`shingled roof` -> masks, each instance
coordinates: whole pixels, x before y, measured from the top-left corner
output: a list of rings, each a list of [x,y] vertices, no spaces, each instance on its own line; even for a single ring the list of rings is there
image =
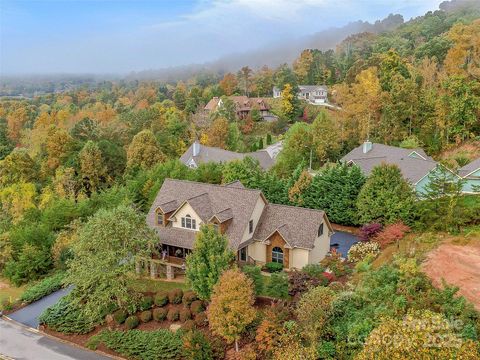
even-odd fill
[[[480,169],[480,158],[477,158],[477,159],[462,167],[458,170],[458,174],[462,177],[465,177],[479,169]]]
[[[331,227],[325,215],[324,211],[298,207],[273,204],[268,204],[266,207],[255,232],[254,239],[264,241],[277,230],[291,248],[298,247],[308,249],[313,249],[315,240],[320,225],[324,220],[331,231]]]
[[[368,152],[364,153],[362,145],[354,149],[341,159],[345,162],[352,162],[360,167],[366,175],[370,174],[374,167],[383,164],[394,164],[398,166],[404,178],[414,185],[437,167],[438,163],[426,154],[423,149],[418,148],[414,149],[407,149],[375,143],[371,143],[371,148]]]
[[[231,220],[226,233],[232,248],[237,249],[242,239],[243,233],[247,226],[258,198],[262,196],[261,191],[257,190],[242,188],[235,186],[223,186],[180,180],[166,179],[158,193],[147,216],[147,224],[156,229],[162,243],[189,248],[193,248],[193,244],[195,237],[195,231],[183,229],[166,227],[162,228],[155,227],[155,210],[159,205],[176,200],[178,204],[182,204],[186,201],[200,212],[198,215],[207,222],[213,214],[219,214],[219,216],[230,216]],[[205,205],[201,205],[197,202],[200,198],[206,199],[205,194],[208,194],[209,203]],[[225,212],[226,208],[230,208],[231,214]],[[176,241],[176,235],[180,239],[181,245]],[[189,233],[194,235],[185,235],[185,233]],[[192,205],[192,200],[195,205]]]
[[[193,157],[193,150],[194,144],[192,144],[180,158],[180,161],[187,165],[192,158],[197,166],[203,163],[213,162],[218,163],[223,163],[235,160],[241,160],[248,156],[258,160],[260,165],[263,169],[267,170],[273,166],[275,162],[275,157],[278,151],[274,154],[274,157],[271,156],[268,148],[263,150],[259,150],[255,152],[243,153],[239,153],[205,145],[199,144],[199,151],[197,155]],[[272,145],[278,147],[277,143]]]

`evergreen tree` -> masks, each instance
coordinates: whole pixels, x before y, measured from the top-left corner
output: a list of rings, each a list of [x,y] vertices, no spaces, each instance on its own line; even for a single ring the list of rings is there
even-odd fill
[[[365,184],[361,190],[358,197],[357,204],[360,224],[376,222],[387,224],[396,222],[400,220],[406,223],[410,223],[413,216],[413,208],[415,200],[415,195],[409,183],[403,179],[400,169],[395,165],[385,164],[374,167]]]
[[[203,225],[195,240],[193,252],[186,257],[186,277],[189,284],[201,300],[209,300],[213,287],[217,282],[223,271],[227,269],[236,256],[233,253],[228,247],[228,242],[227,238],[216,230],[213,225]]]
[[[337,165],[326,168],[314,177],[308,192],[303,197],[305,207],[325,210],[328,215],[330,221],[336,223],[346,225],[354,225],[358,223],[356,201],[359,193],[365,182],[365,178],[358,166],[349,166],[345,164],[337,164]]]

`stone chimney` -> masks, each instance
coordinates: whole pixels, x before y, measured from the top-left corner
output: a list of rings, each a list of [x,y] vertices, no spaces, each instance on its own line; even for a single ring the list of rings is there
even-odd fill
[[[368,140],[366,140],[363,144],[363,153],[365,154],[372,150],[373,144]]]
[[[200,144],[198,140],[194,140],[196,141],[193,144],[193,156],[198,156],[200,152]]]

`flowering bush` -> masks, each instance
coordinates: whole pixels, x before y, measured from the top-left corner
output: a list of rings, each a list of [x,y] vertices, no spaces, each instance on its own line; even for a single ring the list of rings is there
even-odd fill
[[[410,229],[409,227],[401,222],[389,225],[388,225],[381,231],[375,235],[373,240],[379,243],[380,247],[384,248],[393,243],[402,239],[405,235]]]
[[[322,266],[337,277],[340,277],[346,274],[349,270],[345,265],[344,260],[339,252],[333,249],[327,255],[320,263]],[[323,275],[325,276],[325,272]]]
[[[360,240],[366,242],[370,240],[377,234],[382,230],[382,225],[378,223],[370,223],[372,224],[367,224],[361,227],[359,236]]]
[[[353,245],[348,252],[348,261],[353,262],[361,261],[370,255],[374,257],[380,252],[380,245],[375,242],[360,242]]]

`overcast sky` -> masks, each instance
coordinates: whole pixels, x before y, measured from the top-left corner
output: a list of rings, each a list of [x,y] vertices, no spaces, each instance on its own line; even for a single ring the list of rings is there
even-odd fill
[[[120,73],[210,61],[227,54],[241,52],[271,45],[281,38],[296,38],[314,33],[330,27],[339,27],[356,20],[373,21],[383,18],[390,13],[401,13],[406,20],[437,8],[442,0],[226,0],[98,0],[94,1],[54,0],[0,0],[0,74],[63,73]]]

